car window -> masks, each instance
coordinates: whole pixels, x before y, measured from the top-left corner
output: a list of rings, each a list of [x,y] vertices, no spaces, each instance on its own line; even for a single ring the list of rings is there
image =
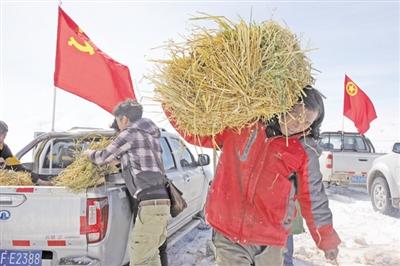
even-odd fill
[[[362,137],[360,136],[344,136],[344,149],[347,150],[362,151],[367,150],[365,143]]]
[[[341,136],[339,135],[331,135],[330,137],[330,141],[331,147],[335,150],[340,150],[341,148]]]
[[[177,168],[173,157],[171,153],[171,150],[165,138],[163,137],[160,142],[161,144],[162,152],[162,156],[164,167],[165,170],[169,170]]]
[[[98,136],[90,136],[86,137],[82,137],[73,139],[72,138],[56,139],[52,139],[53,143],[52,147],[50,142],[45,144],[46,146],[41,154],[45,154],[42,165],[44,169],[50,168],[50,160],[51,162],[51,168],[60,169],[66,168],[68,166],[74,161],[76,156],[83,150],[85,150],[94,142],[101,141],[103,137]],[[103,136],[106,138],[108,138],[107,136]]]
[[[330,145],[329,139],[329,135],[325,135],[321,137],[318,144],[319,144],[320,147],[324,150],[329,150],[333,149],[333,145],[331,143]]]
[[[58,140],[53,143],[53,148],[49,145],[47,149],[46,154],[43,165],[43,168],[50,168],[50,161],[53,168],[65,168],[73,162],[75,157],[76,151],[78,147],[72,139],[64,140]]]
[[[193,167],[197,166],[193,156],[186,146],[180,140],[173,138],[170,139],[170,144],[173,151],[173,153],[175,157],[182,167]]]
[[[357,150],[367,150],[366,144],[365,143],[362,137],[356,137],[355,140],[356,140],[356,144]]]
[[[21,163],[33,163],[34,159],[34,150],[40,145],[38,144],[36,145],[31,149],[27,152],[19,159]]]

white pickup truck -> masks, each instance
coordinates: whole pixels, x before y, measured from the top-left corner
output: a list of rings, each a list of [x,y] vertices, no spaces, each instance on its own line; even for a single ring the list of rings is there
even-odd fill
[[[356,186],[367,186],[366,180],[367,174],[370,169],[375,158],[376,158],[384,154],[380,153],[375,153],[375,149],[370,140],[366,136],[355,133],[336,131],[338,132],[324,132],[320,134],[319,146],[322,150],[322,153],[319,159],[321,172],[323,176],[324,183],[328,184],[332,184]]]
[[[48,266],[59,265],[87,265],[120,266],[129,263],[127,247],[129,233],[133,226],[131,206],[126,187],[119,173],[108,177],[105,184],[95,188],[90,188],[80,193],[73,193],[64,187],[48,186],[0,186],[0,265]],[[179,138],[175,135],[162,131],[161,141],[163,152],[163,160],[167,175],[182,192],[189,206],[181,214],[169,221],[168,228],[168,244],[172,244],[187,232],[199,224],[210,181],[202,166],[209,164],[209,156],[200,154],[197,160]],[[71,162],[78,139],[96,136],[110,136],[114,133],[108,130],[54,132],[43,134],[36,138],[16,155],[25,166],[44,180],[56,175]],[[85,145],[83,141],[78,145]]]

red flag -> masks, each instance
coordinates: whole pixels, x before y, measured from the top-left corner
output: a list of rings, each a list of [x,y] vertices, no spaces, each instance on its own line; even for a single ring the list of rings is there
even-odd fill
[[[345,76],[344,89],[344,115],[353,121],[360,134],[364,134],[369,128],[371,120],[372,121],[377,117],[374,106],[369,98],[346,74]]]
[[[114,107],[120,102],[128,98],[135,99],[130,73],[128,67],[117,62],[111,58],[94,45],[89,38],[69,16],[59,7],[58,18],[57,50],[56,55],[56,66],[54,76],[54,83],[56,87],[60,88],[83,98],[98,105],[109,112],[112,112]]]

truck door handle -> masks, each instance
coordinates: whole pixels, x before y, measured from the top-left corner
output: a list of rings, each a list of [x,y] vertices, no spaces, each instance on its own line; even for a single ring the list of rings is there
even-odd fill
[[[11,197],[0,197],[0,206],[12,205],[13,201]]]
[[[0,206],[12,205],[13,201],[12,203],[12,200],[0,200]]]
[[[6,195],[0,195],[0,206],[6,206],[17,207],[24,203],[26,200],[26,196],[24,195],[19,195],[10,194]]]
[[[368,161],[368,159],[364,159],[360,158],[357,160],[364,162]]]

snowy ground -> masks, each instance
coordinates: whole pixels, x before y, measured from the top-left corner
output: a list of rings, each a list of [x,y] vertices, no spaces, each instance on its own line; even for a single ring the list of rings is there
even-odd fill
[[[369,197],[363,189],[349,189],[336,187],[332,187],[327,190],[330,201],[330,205],[334,218],[334,225],[342,240],[337,263],[329,263],[324,257],[322,252],[317,249],[308,232],[295,236],[295,266],[302,266],[327,265],[358,266],[363,265],[396,266],[400,265],[400,217],[389,217],[373,211]],[[187,266],[192,265],[201,266],[214,265],[214,260],[212,252],[209,247],[211,235],[211,229],[201,226],[191,232],[173,246],[168,248],[169,260],[171,266]]]

